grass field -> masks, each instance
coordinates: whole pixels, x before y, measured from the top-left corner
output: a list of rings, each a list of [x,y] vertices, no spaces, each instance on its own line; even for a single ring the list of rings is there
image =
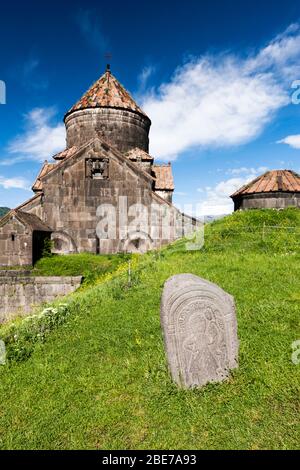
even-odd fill
[[[114,271],[118,266],[120,264],[130,259],[130,255],[125,254],[111,255],[103,255],[99,256],[87,253],[80,253],[82,254],[77,254],[65,256],[60,256],[56,255],[42,258],[36,263],[32,272],[33,275],[42,276],[74,276],[83,275],[85,284],[93,283],[98,277],[106,273]]]
[[[299,244],[300,210],[256,211],[234,214],[207,227],[204,249],[186,252],[182,240],[159,253],[148,254],[132,260],[132,275],[130,281],[124,270],[101,282],[96,282],[66,299],[70,313],[66,321],[51,332],[44,342],[36,341],[30,358],[17,362],[12,360],[0,368],[0,448],[5,449],[205,449],[295,449],[300,447],[300,365],[293,364],[291,343],[300,338],[300,257]],[[160,298],[164,282],[169,276],[184,272],[194,273],[218,284],[236,298],[240,346],[239,367],[227,382],[207,386],[200,390],[178,390],[171,381],[167,369],[161,333],[159,314]]]
[[[29,275],[36,276],[83,276],[83,285],[88,285],[93,283],[102,275],[115,271],[118,266],[131,258],[130,254],[104,255],[99,256],[89,253],[79,253],[81,254],[76,254],[64,256],[53,255],[44,257],[38,260],[34,266],[24,266],[0,267],[0,270],[24,270],[28,271]]]

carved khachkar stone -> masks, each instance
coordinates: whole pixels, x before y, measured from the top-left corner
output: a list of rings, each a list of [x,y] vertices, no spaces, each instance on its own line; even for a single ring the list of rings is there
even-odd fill
[[[169,366],[173,380],[179,385],[186,388],[202,386],[209,382],[220,382],[229,376],[229,370],[237,367],[238,348],[237,325],[234,301],[233,297],[214,284],[191,274],[181,274],[171,277],[165,284],[161,304],[161,320]]]

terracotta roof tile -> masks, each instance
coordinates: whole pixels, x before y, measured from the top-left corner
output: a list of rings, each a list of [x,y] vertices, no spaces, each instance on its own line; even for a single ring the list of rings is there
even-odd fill
[[[42,185],[41,178],[47,174],[56,164],[57,163],[49,163],[46,161],[45,161],[37,177],[35,182],[32,187],[33,192],[42,191]]]
[[[78,147],[74,146],[61,152],[53,156],[53,158],[58,161],[53,163],[47,163],[49,162],[45,161],[37,177],[35,182],[32,187],[33,192],[39,192],[43,190],[43,187],[41,179],[51,171],[52,169],[58,165],[64,160],[71,157],[78,151]]]
[[[53,156],[53,159],[58,160],[63,160],[65,158],[70,157],[68,156],[75,154],[78,149],[78,147],[74,146],[69,148],[68,148],[64,150]]]
[[[174,190],[174,184],[171,165],[153,165],[152,170],[154,175],[155,181],[155,185],[154,189],[157,190]]]
[[[133,148],[135,149],[132,149],[125,154],[126,157],[133,161],[135,161],[139,159],[137,158],[141,158],[142,161],[152,161],[155,159],[143,150],[138,148]]]
[[[89,89],[75,105],[69,110],[65,116],[65,118],[72,112],[88,108],[109,107],[127,109],[146,116],[127,91],[111,73],[108,69]]]
[[[293,176],[293,174],[286,174],[286,184],[289,185],[290,190],[294,192],[295,190],[295,192],[299,191],[299,182]]]
[[[295,172],[291,170],[273,170],[267,172],[245,185],[233,194],[232,193],[231,197],[241,196],[245,194],[263,193],[283,191],[284,192],[300,192],[300,175]]]

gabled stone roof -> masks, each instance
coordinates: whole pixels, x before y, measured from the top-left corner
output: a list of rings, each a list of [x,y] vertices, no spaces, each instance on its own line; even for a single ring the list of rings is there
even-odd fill
[[[75,111],[92,108],[106,107],[126,109],[139,113],[147,117],[146,115],[136,103],[127,91],[112,74],[108,68],[106,71],[89,89],[75,105],[66,113],[65,118],[70,114]]]
[[[43,196],[42,192],[38,192],[35,194],[27,200],[15,208],[14,210],[22,210],[24,207],[31,206],[31,204],[40,204],[41,201]]]
[[[33,231],[41,231],[52,232],[51,228],[46,225],[41,219],[34,214],[23,212],[25,211],[14,209],[7,213],[1,220],[1,226],[5,225],[12,217],[16,217],[23,225],[27,226]]]
[[[261,193],[280,192],[300,192],[300,175],[295,172],[291,170],[271,170],[273,171],[268,171],[262,175],[245,185],[233,194],[231,196],[232,198],[249,194]]]
[[[15,211],[17,212],[17,216],[34,231],[52,231],[41,219],[34,214],[24,212],[19,210],[20,211]]]
[[[142,168],[138,165],[137,165],[118,150],[109,142],[98,136],[93,138],[88,142],[84,144],[80,147],[76,147],[76,151],[72,153],[52,166],[49,170],[42,178],[43,179],[53,172],[58,170],[64,167],[72,161],[76,156],[78,154],[89,148],[90,146],[92,151],[92,146],[98,143],[104,147],[108,150],[108,149],[116,156],[123,161],[127,161],[127,165],[135,172],[139,174],[148,180],[152,180],[153,182],[153,177]]]
[[[148,154],[148,153],[141,149],[137,147],[133,149],[132,149],[125,154],[126,157],[133,161],[137,161],[139,158],[143,161],[148,161],[153,162],[154,158]]]
[[[174,182],[172,172],[172,168],[170,164],[166,165],[153,165],[152,169],[155,181],[155,184],[154,189],[157,190],[174,190]]]
[[[35,182],[32,187],[32,190],[35,192],[42,191],[43,187],[42,186],[41,178],[47,174],[56,164],[57,163],[49,163],[46,161],[45,161],[37,177]]]

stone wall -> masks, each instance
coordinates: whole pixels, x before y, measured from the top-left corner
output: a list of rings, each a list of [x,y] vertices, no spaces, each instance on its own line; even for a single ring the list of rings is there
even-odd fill
[[[262,209],[283,209],[289,207],[300,207],[300,193],[290,193],[279,192],[275,193],[263,193],[259,194],[247,195],[241,197],[234,200],[235,206],[235,210]]]
[[[67,145],[69,148],[75,145],[79,147],[89,141],[93,138],[98,136],[112,143],[119,151],[124,152],[137,147],[148,152],[149,142],[148,136],[151,122],[147,117],[135,112],[127,110],[108,108],[96,108],[77,111],[67,116],[65,121],[67,136]]]
[[[30,276],[30,271],[14,271],[4,270],[0,272],[0,296],[1,300],[0,309],[0,323],[7,321],[19,315],[25,315],[29,313],[34,306],[53,301],[55,298],[63,296],[73,292],[79,287],[82,281],[82,276],[72,277],[38,277]]]
[[[119,216],[123,211],[121,206],[126,199],[127,209],[138,203],[143,204],[149,211],[152,203],[171,209],[173,208],[155,195],[152,190],[153,179],[149,175],[143,172],[140,173],[134,164],[106,145],[94,142],[85,148],[74,159],[63,161],[59,168],[46,175],[43,180],[44,195],[43,204],[39,207],[32,207],[30,211],[40,216],[41,220],[53,229],[52,238],[54,242],[54,253],[61,254],[83,252],[88,252],[104,254],[122,252],[128,247],[128,235],[120,236],[120,228],[123,224]],[[96,213],[99,206],[104,207],[105,205],[112,206],[116,209],[116,233],[110,233],[108,239],[98,239],[96,229],[100,220],[104,218],[105,214]],[[87,176],[86,167],[91,152],[95,153],[100,157],[108,160],[108,177],[101,179],[93,179]],[[151,240],[143,242],[143,248],[136,251],[144,251],[144,246],[154,247],[173,241],[176,237],[172,235],[165,239],[163,237],[152,244]],[[147,229],[143,232],[151,234],[151,221],[149,217]],[[134,219],[136,215],[128,213],[128,225]]]
[[[170,203],[172,203],[173,193],[173,189],[172,191],[168,190],[156,190],[155,193],[159,195],[159,196],[165,200]]]
[[[30,265],[32,264],[32,232],[22,224],[15,218],[12,219],[0,229],[0,266],[7,266]]]

